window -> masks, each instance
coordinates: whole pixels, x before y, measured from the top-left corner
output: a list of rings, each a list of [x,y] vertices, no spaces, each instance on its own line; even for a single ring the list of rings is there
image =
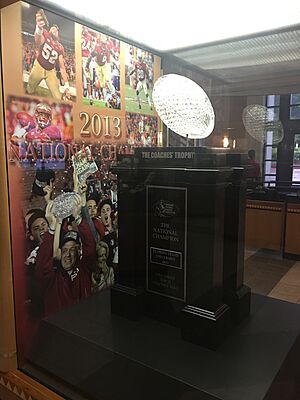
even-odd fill
[[[294,144],[293,163],[293,168],[292,181],[295,182],[300,182],[300,132],[299,134],[295,134],[294,139]]]
[[[293,120],[300,119],[300,94],[291,94],[290,97],[290,119]]]
[[[266,139],[264,149],[264,169],[263,178],[265,186],[275,186],[275,183],[271,183],[276,181],[277,167],[277,145],[273,144],[273,131],[271,130],[266,132]],[[268,121],[279,121],[280,99],[280,95],[269,95],[266,99],[266,105],[268,109]]]

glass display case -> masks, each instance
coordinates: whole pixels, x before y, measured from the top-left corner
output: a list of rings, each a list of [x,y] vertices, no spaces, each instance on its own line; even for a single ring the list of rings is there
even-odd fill
[[[27,387],[37,382],[65,399],[178,399],[271,400],[296,398],[298,369],[294,358],[298,351],[300,289],[296,261],[300,256],[298,166],[300,82],[295,62],[288,57],[293,36],[300,34],[298,27],[161,53],[47,4],[18,2],[1,9],[1,124],[0,213],[2,224],[0,247],[2,258],[1,286],[0,385],[9,390],[6,372],[23,371]],[[160,77],[172,74],[189,78],[199,89],[209,110],[209,119],[203,107],[191,109],[191,95],[180,99],[185,116],[177,112],[175,95],[180,88],[172,88],[172,102],[155,107],[155,85]],[[197,136],[187,115],[192,110],[194,119],[211,128],[209,134]],[[269,55],[281,51],[272,45],[279,42],[284,55],[278,60]],[[283,295],[281,282],[286,282],[288,289]]]

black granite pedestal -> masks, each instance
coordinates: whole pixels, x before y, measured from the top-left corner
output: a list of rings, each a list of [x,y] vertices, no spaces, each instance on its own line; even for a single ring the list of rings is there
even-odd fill
[[[113,289],[111,298],[112,312],[134,320],[146,315],[180,327],[184,339],[210,347],[216,347],[229,330],[231,312],[238,321],[237,315],[244,316],[249,313],[249,292],[241,294],[241,289],[245,289],[238,278],[243,267],[240,260],[243,255],[243,240],[239,238],[245,211],[241,196],[242,168],[232,168],[227,152],[201,148],[186,148],[150,149],[137,149],[134,156],[124,158],[113,171],[118,174],[119,184],[119,271],[117,283]],[[238,241],[237,245],[230,243],[229,239]],[[229,222],[231,212],[235,215]]]
[[[244,251],[246,196],[246,183],[244,179],[244,168],[240,167],[233,167],[226,189],[224,211],[224,240],[223,263],[223,296],[224,302],[230,306],[233,321],[238,323],[249,314],[250,310],[251,293],[250,288],[243,284],[244,280]]]
[[[227,170],[171,168],[144,168],[135,170],[126,168],[117,169],[120,184],[119,219],[119,243],[120,265],[117,285],[112,290],[112,312],[134,319],[144,314],[181,327],[183,337],[190,341],[214,346],[218,344],[227,331],[229,308],[222,301],[223,252],[224,198]]]

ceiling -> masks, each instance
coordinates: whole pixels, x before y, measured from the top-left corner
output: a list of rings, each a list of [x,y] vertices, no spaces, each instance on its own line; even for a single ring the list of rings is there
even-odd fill
[[[103,14],[103,8],[96,6],[93,0],[80,1],[66,0],[62,4],[61,0],[39,0],[78,18],[101,27],[112,34],[141,45],[162,55],[171,55],[214,78],[218,78],[221,85],[226,84],[231,95],[241,95],[282,94],[300,91],[300,25],[292,25],[300,22],[300,3],[296,0],[286,0],[271,7],[269,2],[254,0],[249,3],[232,1],[224,2],[211,1],[202,6],[201,10],[195,11],[196,0],[185,0],[183,8],[170,0],[154,0],[153,7],[149,8],[148,3],[134,2],[130,7],[122,0],[115,0],[114,5],[115,12]],[[165,50],[173,47],[178,47],[173,50]]]
[[[300,23],[300,4],[298,0],[287,0],[275,3],[269,1],[253,0],[246,2],[231,0],[212,0],[204,2],[197,0],[184,0],[184,2],[175,2],[171,0],[152,0],[151,3],[138,0],[127,2],[123,0],[114,0],[111,8],[103,11],[103,4],[94,0],[42,0],[43,3],[48,3],[72,13],[85,20],[112,30],[124,38],[130,39],[160,52],[175,48],[201,44],[281,28]]]
[[[175,50],[169,53],[183,61],[188,63],[223,81],[228,84],[232,91],[236,94],[243,94],[246,90],[248,94],[262,94],[289,93],[300,86],[300,29],[295,28],[290,30],[233,40],[229,42],[218,43],[201,46],[195,46],[183,49]]]

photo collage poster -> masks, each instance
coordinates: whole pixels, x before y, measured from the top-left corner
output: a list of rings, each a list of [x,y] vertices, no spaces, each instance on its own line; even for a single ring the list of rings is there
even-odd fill
[[[13,262],[14,273],[20,277],[15,283],[17,306],[17,324],[23,328],[19,330],[19,342],[25,357],[40,321],[112,286],[118,279],[118,177],[111,171],[111,163],[117,159],[118,154],[131,154],[135,147],[158,146],[159,122],[152,103],[152,92],[154,81],[159,77],[160,61],[158,57],[103,33],[79,24],[47,10],[25,3],[18,3],[9,7],[3,17],[3,35],[2,39],[7,148],[11,217],[16,222],[12,228],[12,247],[18,245],[18,262]],[[16,61],[12,67],[7,47],[8,40],[16,44]],[[20,29],[12,31],[10,22],[12,16],[20,14]],[[15,70],[14,79],[7,78],[11,69]]]

